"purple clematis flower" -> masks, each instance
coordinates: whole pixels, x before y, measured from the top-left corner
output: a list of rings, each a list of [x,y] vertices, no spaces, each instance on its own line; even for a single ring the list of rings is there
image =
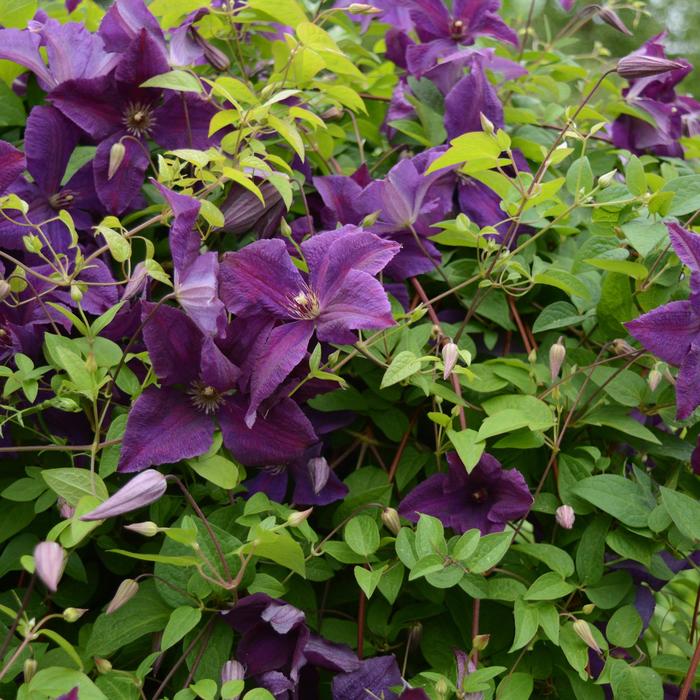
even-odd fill
[[[9,186],[17,180],[26,167],[26,163],[24,154],[7,141],[0,140],[0,194],[5,193]]]
[[[123,472],[139,471],[151,466],[175,462],[204,454],[212,445],[216,419],[222,432],[224,444],[239,461],[246,465],[263,465],[289,461],[299,456],[317,440],[311,424],[294,401],[285,398],[270,408],[265,416],[260,418],[251,430],[244,422],[246,398],[236,393],[240,371],[221,351],[210,337],[204,335],[188,316],[176,308],[143,302],[144,329],[143,335],[160,387],[150,387],[138,397],[129,414],[118,469]]]
[[[679,68],[657,75],[630,80],[630,86],[623,93],[627,102],[632,106],[646,112],[656,125],[630,115],[622,115],[616,119],[612,126],[612,134],[614,145],[618,148],[623,148],[638,154],[649,152],[663,156],[683,157],[683,151],[678,139],[684,135],[684,116],[694,110],[694,106],[678,97],[674,88],[692,69],[691,64],[682,59],[677,61]],[[662,59],[666,59],[664,43],[665,32],[647,41],[639,50],[629,55]]]
[[[381,283],[374,278],[398,252],[398,245],[353,226],[346,227],[316,235],[301,244],[301,249],[309,268],[308,275],[303,275],[294,265],[283,240],[275,239],[257,241],[234,253],[227,254],[221,265],[221,296],[228,310],[243,317],[262,316],[281,323],[262,332],[253,351],[254,364],[250,379],[251,401],[245,420],[250,427],[254,424],[259,405],[274,392],[306,355],[309,342],[315,332],[319,341],[341,344],[355,343],[357,329],[381,329],[393,325],[390,304]]]
[[[213,252],[199,253],[201,239],[194,227],[200,208],[200,202],[192,197],[178,194],[158,183],[154,182],[172,210],[175,217],[171,225],[169,239],[174,268],[174,291],[176,300],[203,332],[210,335],[221,336],[226,328],[226,315],[223,303],[217,296],[219,266],[217,253]]]
[[[396,659],[393,655],[370,658],[362,661],[357,669],[350,672],[338,674],[333,680],[332,685],[333,700],[365,700],[369,698],[381,698],[385,700],[429,700],[427,695],[423,689],[413,689],[407,686],[401,674]],[[398,687],[404,690],[398,694],[391,689]]]
[[[319,445],[308,450],[303,456],[287,465],[271,465],[264,467],[257,475],[243,483],[251,494],[262,491],[272,500],[280,503],[285,502],[290,474],[295,484],[291,502],[297,505],[325,505],[342,499],[348,492],[348,487],[341,482],[324,457],[320,456],[321,449]]]
[[[165,39],[158,21],[148,8],[144,0],[117,0],[111,4],[103,18],[97,33],[101,37],[109,51],[121,53],[126,51],[132,42],[142,30],[146,30],[151,36],[163,46],[165,46]]]
[[[46,90],[50,90],[69,80],[78,79],[88,79],[105,75],[113,69],[119,57],[106,51],[102,38],[91,33],[81,23],[70,23],[62,24],[52,19],[48,19],[43,22],[33,22],[30,29],[0,29],[0,59],[8,60],[23,66],[35,74],[42,88]],[[45,48],[48,61],[48,66],[39,49]]]
[[[100,141],[94,163],[95,184],[99,198],[111,214],[119,215],[126,210],[140,191],[149,162],[146,141],[151,138],[160,146],[167,149],[188,148],[207,149],[212,142],[208,135],[209,123],[215,112],[214,108],[198,95],[154,88],[140,88],[141,84],[152,77],[169,71],[169,64],[163,47],[146,29],[142,29],[122,55],[115,71],[107,76],[66,81],[47,96],[59,110],[94,139]],[[124,147],[123,157],[116,171],[110,172],[112,147],[118,142]]]
[[[573,7],[576,1],[577,0],[559,0],[561,6],[566,12],[570,11]]]
[[[526,517],[533,502],[529,489],[522,474],[514,469],[504,470],[496,459],[490,455],[484,454],[474,469],[469,474],[456,453],[447,454],[448,472],[433,475],[417,486],[403,499],[399,507],[399,514],[413,522],[417,522],[421,513],[439,518],[444,524],[459,533],[475,528],[486,534],[502,531],[508,521]]]
[[[52,106],[36,106],[28,117],[25,136],[26,166],[34,182],[18,181],[9,189],[29,204],[28,218],[33,224],[41,225],[42,231],[56,252],[66,252],[71,244],[71,235],[64,223],[55,219],[60,210],[66,210],[71,216],[78,231],[88,231],[94,222],[92,213],[100,210],[101,206],[95,192],[92,174],[92,162],[83,166],[63,185],[63,180],[70,157],[78,143],[80,134],[77,128]],[[0,246],[20,250],[24,249],[23,236],[35,232],[27,227],[23,217],[17,224],[5,218],[0,221]],[[5,213],[11,218],[11,213]]]
[[[674,250],[685,265],[691,269],[691,300],[674,301],[650,311],[625,325],[630,334],[647,349],[665,362],[680,367],[676,383],[677,419],[687,419],[700,403],[700,237],[673,223],[667,225]]]
[[[246,678],[253,678],[256,683],[272,692],[275,697],[281,700],[308,696],[296,693],[305,682],[305,677],[317,667],[336,672],[349,672],[359,668],[360,662],[349,647],[329,642],[309,630],[303,612],[282,600],[275,599],[263,593],[257,593],[241,599],[230,612],[223,614],[224,620],[242,635],[236,651],[236,657],[246,669]]]
[[[75,687],[68,692],[56,698],[55,700],[79,700],[79,687]]]

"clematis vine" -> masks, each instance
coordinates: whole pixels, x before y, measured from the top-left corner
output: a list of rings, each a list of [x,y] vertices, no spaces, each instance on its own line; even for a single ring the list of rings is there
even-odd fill
[[[189,317],[177,308],[143,302],[144,340],[160,387],[148,387],[137,399],[129,413],[118,469],[123,472],[139,471],[151,466],[176,462],[206,453],[212,445],[216,423],[221,428],[224,444],[239,461],[246,465],[262,465],[287,462],[298,457],[317,440],[310,422],[293,400],[284,397],[250,428],[245,421],[247,399],[239,391],[240,370],[222,352],[211,337],[205,335]]]
[[[676,384],[677,418],[681,420],[688,418],[700,403],[700,236],[684,229],[680,225],[672,223],[667,225],[673,248],[681,260],[691,271],[691,299],[683,301],[673,301],[657,308],[625,324],[628,331],[649,351],[664,361],[680,368]]]
[[[489,454],[484,454],[472,471],[468,473],[457,454],[453,452],[447,454],[448,472],[433,475],[417,486],[403,499],[399,507],[400,515],[413,522],[417,522],[421,513],[436,517],[459,534],[471,529],[477,529],[483,534],[503,531],[508,522],[527,516],[533,500],[523,475],[515,469],[503,469],[498,461]]]
[[[246,424],[251,427],[255,424],[257,411],[262,402],[270,397],[305,356],[313,334],[320,341],[341,344],[354,343],[357,329],[369,330],[386,328],[394,324],[388,299],[381,283],[373,277],[383,270],[400,249],[398,245],[353,226],[315,235],[300,245],[308,267],[308,274],[303,273],[295,266],[284,242],[278,239],[256,241],[237,252],[227,254],[221,264],[221,297],[228,310],[243,317],[259,316],[270,321],[261,332],[253,352],[254,360],[250,378],[250,404],[246,413]]]

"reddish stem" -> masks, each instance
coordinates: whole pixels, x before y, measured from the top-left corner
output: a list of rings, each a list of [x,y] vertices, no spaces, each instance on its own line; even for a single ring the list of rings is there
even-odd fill
[[[358,605],[358,618],[357,625],[358,623],[357,642],[357,656],[361,659],[363,658],[364,632],[366,613],[366,598],[363,592],[361,590]]]
[[[396,453],[391,463],[388,474],[388,479],[389,483],[393,482],[397,469],[408,442],[410,435],[418,416],[418,411],[416,411],[411,418],[409,425],[402,438]]]
[[[519,314],[516,307],[514,298],[510,296],[506,296],[512,317],[515,322],[526,350],[528,354],[532,351],[533,347],[536,349],[536,345],[533,337],[532,339]]]
[[[687,700],[693,683],[700,660],[700,640],[698,640],[689,668],[679,695],[679,700]]]

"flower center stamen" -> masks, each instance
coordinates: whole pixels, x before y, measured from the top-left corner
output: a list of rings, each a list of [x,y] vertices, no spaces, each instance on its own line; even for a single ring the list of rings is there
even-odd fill
[[[49,197],[49,205],[55,210],[65,209],[73,203],[75,196],[70,190],[63,190],[54,194]]]
[[[191,384],[188,393],[195,408],[207,414],[210,414],[217,411],[225,399],[223,395],[216,388],[201,381],[196,381]]]
[[[473,501],[477,503],[482,503],[486,500],[488,496],[488,492],[485,488],[481,488],[471,493]]]
[[[150,105],[137,102],[135,103],[129,103],[124,111],[122,121],[128,132],[132,135],[138,137],[149,136],[155,124],[155,120],[152,107]]]
[[[318,317],[320,312],[320,306],[318,298],[312,290],[307,287],[299,291],[294,297],[289,300],[288,309],[293,316],[303,320],[312,320]]]
[[[453,39],[459,39],[463,37],[464,33],[464,21],[459,19],[452,21],[450,28],[450,34]]]

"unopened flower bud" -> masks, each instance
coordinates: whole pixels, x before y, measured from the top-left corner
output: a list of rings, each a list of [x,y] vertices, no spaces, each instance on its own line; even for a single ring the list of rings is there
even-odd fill
[[[532,349],[528,355],[528,362],[532,365],[536,364],[537,360],[537,351],[534,347]]]
[[[284,218],[280,222],[280,231],[283,236],[288,237],[292,237],[292,230],[290,226]]]
[[[245,668],[241,663],[234,659],[232,659],[224,663],[221,672],[221,681],[222,685],[230,681],[243,680],[245,677]]]
[[[87,611],[87,609],[70,607],[63,610],[63,618],[66,622],[73,623],[79,620]]]
[[[317,457],[309,460],[307,464],[307,468],[314,493],[318,495],[327,484],[330,477],[331,471],[330,467],[326,459],[322,457]]]
[[[382,510],[381,517],[382,521],[385,527],[396,536],[399,532],[401,528],[400,518],[397,510],[391,507],[387,507]]]
[[[566,504],[558,507],[556,510],[555,518],[558,525],[564,529],[571,530],[575,521],[575,512],[571,506]]]
[[[296,511],[290,514],[287,519],[287,525],[293,527],[297,527],[307,520],[314,508],[310,508],[303,511]]]
[[[99,506],[85,515],[81,516],[80,520],[87,521],[102,520],[110,517],[114,517],[148,505],[160,499],[167,489],[167,481],[161,473],[152,469],[147,469],[136,476]]]
[[[113,613],[120,608],[135,596],[139,589],[139,585],[137,581],[133,579],[126,579],[121,582],[114,596],[106,608],[105,611],[108,615]]]
[[[566,357],[566,348],[563,342],[563,337],[560,337],[557,342],[552,345],[549,351],[549,359],[551,380],[553,381],[558,377]]]
[[[110,149],[108,169],[108,180],[112,179],[121,165],[126,155],[126,149],[121,141],[117,141],[112,145]]]
[[[124,529],[126,529],[146,537],[154,537],[160,530],[156,523],[149,521],[143,521],[145,522],[134,523],[124,526]]]
[[[635,352],[634,348],[626,341],[618,338],[612,341],[612,349],[615,354],[620,355],[625,355],[630,354]]]
[[[442,351],[442,357],[444,365],[443,377],[444,381],[448,379],[457,363],[459,356],[459,348],[454,342],[450,341],[443,346]]]
[[[662,380],[663,376],[659,370],[655,366],[649,373],[647,379],[648,385],[652,392],[657,389]]]
[[[495,134],[495,127],[492,121],[482,112],[480,112],[480,120],[482,131],[492,136]]]
[[[29,683],[36,673],[38,666],[38,664],[36,660],[32,658],[27,658],[23,665],[23,678],[25,683]]]
[[[333,106],[321,113],[321,117],[323,121],[327,121],[340,119],[344,114],[344,110],[337,106]]]
[[[591,603],[587,604],[582,607],[582,612],[585,614],[591,614],[595,609],[595,604]]]
[[[112,669],[112,665],[110,661],[106,659],[99,657],[95,657],[94,661],[96,668],[99,673],[104,674],[109,673]]]
[[[9,283],[4,279],[0,279],[0,301],[6,298],[11,292],[11,287]]]
[[[373,226],[376,222],[382,210],[378,210],[371,213],[364,217],[364,218],[360,224],[361,228],[369,228]]]
[[[617,65],[616,70],[619,75],[629,80],[632,79],[649,77],[684,68],[682,63],[659,57],[644,55],[633,54],[620,59]]]
[[[62,518],[67,519],[72,518],[75,512],[75,508],[66,501],[60,496],[57,501],[58,510]]]
[[[607,24],[625,35],[632,36],[632,32],[625,25],[617,14],[610,8],[606,6],[601,6],[598,12],[598,16]]]
[[[472,646],[474,650],[482,651],[486,649],[490,641],[490,634],[481,634],[474,637],[472,641]]]
[[[439,678],[435,685],[435,690],[440,700],[442,700],[448,696],[449,690],[448,684],[444,678]]]
[[[78,285],[70,285],[70,297],[73,302],[78,303],[82,300],[83,296],[83,292]]]
[[[617,169],[614,169],[602,175],[598,179],[598,183],[601,188],[607,188],[613,181],[617,173]]]
[[[51,592],[55,592],[57,588],[65,567],[66,554],[62,547],[56,542],[44,541],[36,545],[33,554],[35,565],[35,570],[38,577]]]
[[[93,352],[88,352],[85,362],[85,366],[89,373],[95,373],[98,367],[97,363],[96,358]]]
[[[598,654],[601,654],[601,649],[594,637],[587,621],[578,618],[573,624],[573,628],[578,637],[591,649]]]
[[[380,9],[369,4],[361,3],[352,3],[347,7],[348,12],[352,14],[367,15],[375,15],[380,14],[384,11]]]
[[[198,31],[194,26],[190,26],[189,30],[190,34],[194,40],[202,49],[204,56],[212,67],[219,71],[227,71],[231,64],[229,57],[224,52],[202,37]]]

